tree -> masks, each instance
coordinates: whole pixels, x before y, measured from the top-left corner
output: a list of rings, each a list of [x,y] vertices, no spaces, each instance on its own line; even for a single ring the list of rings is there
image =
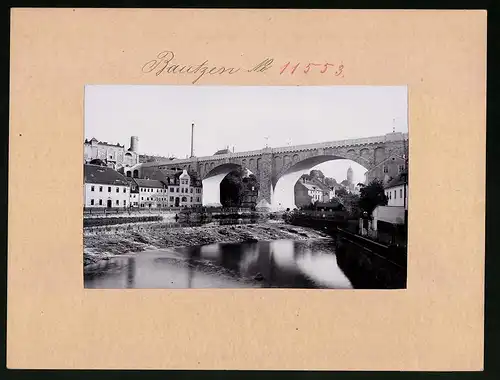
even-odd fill
[[[347,190],[343,187],[341,187],[335,191],[336,196],[341,199],[347,195],[348,194]]]
[[[231,172],[224,178],[220,185],[221,202],[224,207],[240,207],[245,195],[251,192],[258,192],[259,188],[259,184],[257,179],[254,174],[246,175],[246,170],[241,168]]]
[[[371,215],[373,211],[377,206],[382,205],[387,205],[388,200],[386,196],[384,191],[384,187],[382,181],[374,180],[369,184],[360,188],[360,193],[359,206],[361,210],[365,212],[369,215]]]
[[[359,206],[360,197],[358,195],[346,192],[346,194],[341,198],[340,199],[346,210],[350,215],[352,217],[358,218],[361,214],[361,210]]]

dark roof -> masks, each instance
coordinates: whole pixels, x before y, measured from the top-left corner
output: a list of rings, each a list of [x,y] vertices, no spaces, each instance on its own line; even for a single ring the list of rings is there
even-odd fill
[[[84,177],[85,183],[105,184],[109,185],[128,186],[129,184],[125,177],[114,169],[108,167],[88,164],[84,164]]]
[[[218,150],[218,151],[213,154],[215,155],[228,154],[230,153],[229,149],[225,148],[227,149]]]
[[[402,185],[405,183],[408,183],[407,178],[407,174],[405,173],[401,173],[401,174],[389,181],[385,186],[386,189]]]
[[[158,180],[140,179],[136,178],[135,181],[140,187],[157,188],[162,188],[166,186],[163,182]]]

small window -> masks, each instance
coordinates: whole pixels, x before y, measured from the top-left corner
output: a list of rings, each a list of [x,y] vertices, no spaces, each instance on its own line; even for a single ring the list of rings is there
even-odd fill
[[[193,202],[193,197],[190,197],[190,202]]]
[[[94,186],[91,186],[91,191],[94,191]]]
[[[123,191],[123,193],[126,193],[127,189],[128,188],[124,188]]]
[[[174,201],[174,197],[172,196],[170,196],[170,201]]]
[[[117,194],[119,192],[119,188],[117,186],[116,190]]]
[[[123,205],[126,206],[126,200],[123,200]]]
[[[193,188],[190,188],[190,193],[193,193]]]
[[[91,199],[90,204],[93,205],[94,205],[94,199]]]
[[[99,188],[100,193],[101,192],[103,191],[103,187],[101,185]]]
[[[174,188],[172,187],[170,187],[170,191],[173,192],[174,192]]]
[[[187,198],[186,197],[182,197],[182,202],[187,202]]]
[[[179,188],[177,188],[176,190],[177,194],[179,192]]]
[[[403,198],[403,189],[400,189],[400,198]]]
[[[102,199],[99,200],[99,205],[102,205]]]
[[[119,205],[119,200],[116,200],[116,205]]]
[[[394,192],[394,199],[397,199],[397,194],[395,189]]]
[[[384,173],[388,173],[388,168],[385,164],[383,167],[383,171]]]
[[[144,197],[141,197],[141,201],[144,200]]]
[[[404,170],[404,165],[398,165],[398,173],[402,173]]]
[[[111,187],[109,186],[108,188],[108,192],[111,192]]]

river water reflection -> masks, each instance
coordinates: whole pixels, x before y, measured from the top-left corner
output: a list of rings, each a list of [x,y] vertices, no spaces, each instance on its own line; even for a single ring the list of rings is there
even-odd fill
[[[329,239],[318,239],[302,241],[285,240],[232,243],[224,243],[142,252],[128,256],[121,256],[94,264],[85,270],[85,288],[246,288],[250,287],[311,288],[352,288],[351,282],[337,264],[334,241]]]

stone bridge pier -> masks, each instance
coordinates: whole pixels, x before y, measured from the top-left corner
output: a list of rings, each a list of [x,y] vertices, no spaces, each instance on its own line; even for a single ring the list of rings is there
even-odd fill
[[[259,189],[256,207],[257,210],[268,211],[271,209],[273,194],[273,187],[272,183],[273,171],[273,161],[272,152],[271,148],[264,148],[261,158],[259,162],[259,166],[258,170],[256,174],[259,185]]]

